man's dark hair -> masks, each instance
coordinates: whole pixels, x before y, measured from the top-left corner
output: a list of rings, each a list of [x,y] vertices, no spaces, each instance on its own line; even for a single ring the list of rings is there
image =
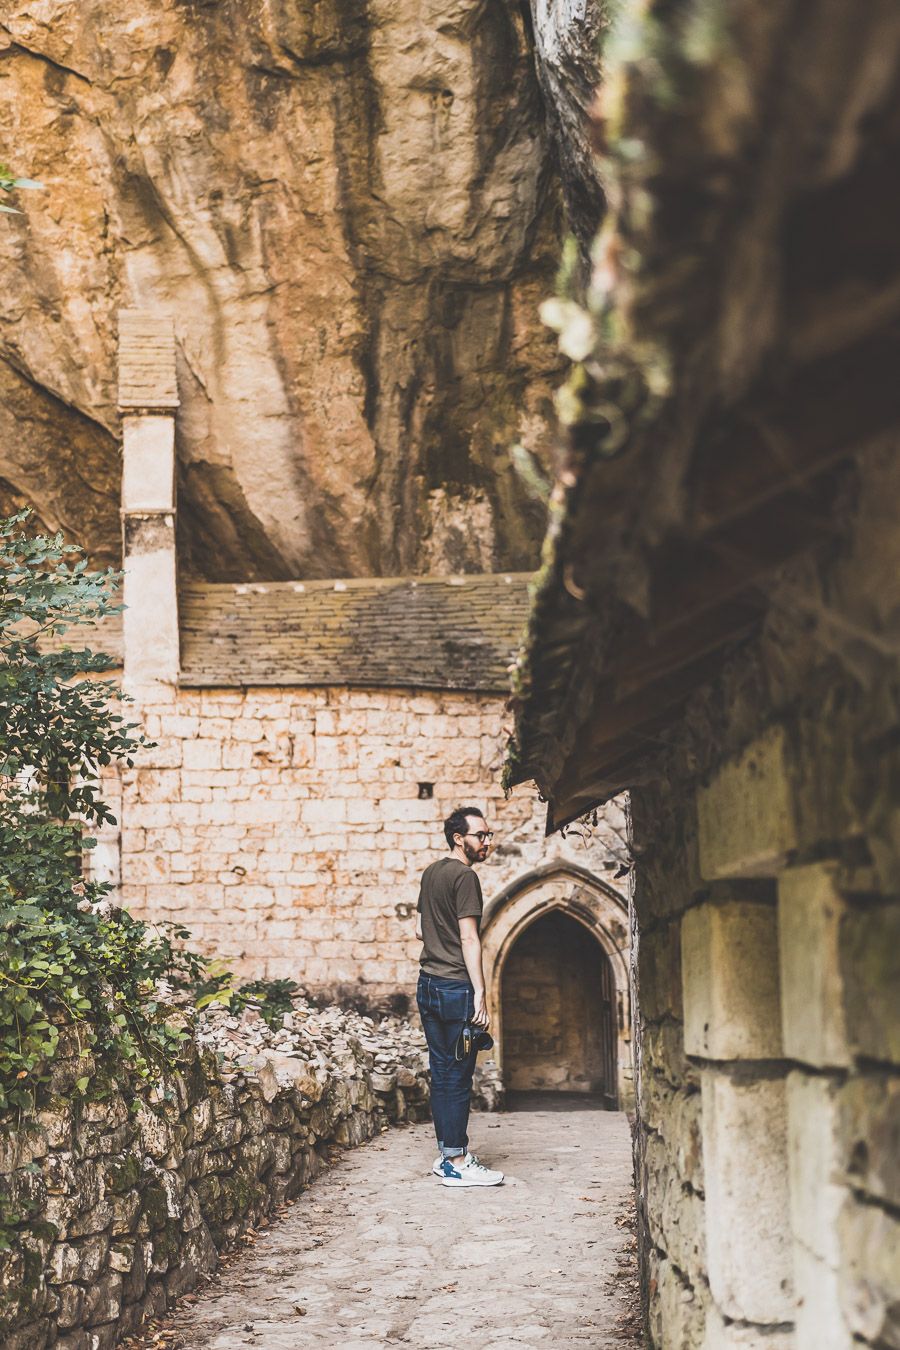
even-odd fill
[[[469,806],[457,808],[444,822],[444,833],[449,848],[454,849],[454,835],[458,833],[464,835],[468,833],[468,826],[467,817],[475,816],[484,821],[483,813],[480,808]]]

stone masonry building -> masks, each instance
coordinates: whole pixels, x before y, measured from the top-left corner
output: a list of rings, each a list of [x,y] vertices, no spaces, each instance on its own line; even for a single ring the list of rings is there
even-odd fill
[[[125,311],[120,322],[120,403],[123,419],[124,610],[119,631],[108,627],[102,643],[121,653],[124,683],[151,746],[108,787],[117,799],[118,828],[103,835],[90,865],[119,885],[122,902],[145,919],[183,923],[205,952],[229,959],[244,975],[294,979],[313,994],[407,1007],[414,990],[419,946],[413,932],[419,873],[445,847],[440,822],[458,804],[482,805],[496,834],[494,853],[481,873],[486,902],[484,937],[500,1059],[511,1086],[601,1092],[612,1105],[630,1100],[631,1080],[625,820],[616,802],[589,828],[547,840],[543,808],[530,788],[505,797],[498,784],[505,740],[507,676],[527,612],[527,577],[522,574],[241,584],[178,583],[175,549],[174,421],[178,404],[172,322],[153,313]]]
[[[706,32],[679,26],[685,9],[626,2],[619,10],[628,35],[610,59],[593,117],[611,208],[594,248],[589,306],[580,312],[582,360],[567,391],[571,430],[556,493],[555,527],[518,678],[517,736],[508,778],[540,783],[555,827],[629,790],[635,859],[636,1146],[640,1247],[650,1343],[661,1350],[885,1350],[900,1346],[900,246],[900,9],[888,3],[849,7],[828,0],[706,7]]]

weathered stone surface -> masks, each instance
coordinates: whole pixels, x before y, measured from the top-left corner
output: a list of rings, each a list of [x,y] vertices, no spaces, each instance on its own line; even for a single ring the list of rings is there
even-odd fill
[[[803,1244],[795,1243],[793,1265],[797,1304],[795,1316],[795,1344],[798,1350],[847,1350],[854,1343],[840,1306],[840,1283],[837,1269],[819,1258]]]
[[[701,1350],[709,1296],[707,1291],[695,1290],[686,1282],[681,1272],[663,1255],[658,1261],[658,1277],[649,1293],[648,1328],[652,1344],[663,1346],[678,1346],[680,1350]]]
[[[850,1198],[840,1216],[838,1228],[844,1260],[839,1276],[841,1308],[851,1332],[871,1343],[895,1348],[900,1346],[900,1220],[876,1206],[859,1203]]]
[[[841,1261],[836,1228],[837,1217],[849,1192],[842,1184],[837,1132],[838,1086],[827,1079],[792,1071],[787,1080],[788,1138],[788,1163],[791,1205],[791,1226],[795,1238],[821,1260],[835,1266]]]
[[[697,1284],[704,1278],[707,1262],[705,1247],[705,1216],[702,1196],[685,1184],[678,1157],[667,1143],[657,1136],[648,1139],[644,1160],[647,1180],[646,1191],[650,1233],[655,1244],[692,1284]]]
[[[681,946],[679,928],[677,924],[663,924],[642,936],[638,957],[638,979],[642,993],[641,1000],[642,1013],[649,1023],[671,1018],[682,1020]]]
[[[758,1350],[764,1345],[769,1350],[799,1350],[793,1331],[789,1328],[762,1327],[726,1321],[716,1307],[712,1306],[707,1311],[701,1350]]]
[[[849,911],[842,928],[841,966],[845,990],[845,1015],[849,1042],[856,1053],[867,1058],[900,1066],[900,1017],[898,1013],[898,991],[900,987],[900,907],[892,900],[880,906]]]
[[[108,1271],[90,1284],[86,1292],[83,1317],[88,1328],[117,1321],[121,1312],[122,1288],[122,1275],[114,1271]]]
[[[797,1301],[796,1328],[798,1350],[845,1350],[851,1338],[840,1308],[838,1271],[843,1263],[836,1221],[851,1192],[842,1184],[837,1126],[838,1118],[839,1084],[824,1078],[793,1071],[787,1081],[788,1125],[788,1163],[794,1275]]]
[[[687,1054],[715,1060],[778,1058],[782,1054],[776,913],[773,905],[736,900],[698,905],[686,913],[681,923],[681,961],[684,1007],[684,1041]]]
[[[844,981],[841,969],[840,932],[846,906],[837,888],[835,868],[820,864],[787,870],[778,881],[778,943],[781,978],[784,1051],[787,1056],[818,1067],[848,1065],[850,1058],[847,1042]]]
[[[783,1078],[740,1082],[716,1071],[702,1073],[704,1164],[709,1285],[718,1308],[730,1318],[764,1324],[791,1321],[794,1304],[791,1271],[791,1245],[788,1195],[785,1087]]]
[[[787,856],[797,843],[794,804],[785,762],[785,737],[783,729],[774,727],[748,746],[741,755],[723,765],[715,772],[709,785],[698,789],[697,798],[701,873],[708,879],[773,876],[780,871]]]
[[[7,501],[32,501],[46,526],[62,525],[104,562],[118,549],[114,310],[123,300],[173,315],[179,346],[182,541],[189,566],[215,579],[378,574],[531,565],[543,525],[502,448],[519,439],[542,451],[558,359],[536,313],[558,261],[556,190],[528,29],[519,5],[461,0],[419,6],[380,0],[364,9],[215,6],[141,3],[126,14],[111,0],[94,0],[75,17],[65,6],[5,5],[0,32],[6,62],[0,125],[20,167],[48,185],[2,233],[6,289],[2,373],[3,476]],[[550,48],[544,37],[555,89],[568,56]],[[582,36],[585,63],[595,23]],[[346,520],[366,520],[365,529],[347,531]]]
[[[873,1072],[850,1080],[840,1090],[837,1101],[838,1117],[836,1128],[838,1141],[840,1174],[847,1184],[900,1210],[900,1079],[886,1072]]]
[[[682,1187],[701,1196],[704,1188],[703,1177],[701,1101],[699,1087],[688,1090],[676,1089],[659,1074],[647,1073],[642,1084],[642,1120],[646,1122],[648,1130],[665,1142],[669,1157],[675,1161]]]
[[[574,230],[586,248],[600,223],[604,201],[596,153],[590,139],[590,123],[587,113],[599,83],[601,42],[609,11],[606,7],[583,0],[569,0],[565,3],[554,3],[550,0],[531,0],[538,75],[544,93],[549,125],[560,157],[563,191]]]

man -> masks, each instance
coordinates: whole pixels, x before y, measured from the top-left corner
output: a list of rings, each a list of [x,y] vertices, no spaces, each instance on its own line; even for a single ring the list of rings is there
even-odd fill
[[[489,1026],[479,929],[483,905],[481,887],[473,866],[486,860],[492,836],[478,807],[461,807],[444,821],[444,832],[450,854],[428,865],[422,877],[418,905],[417,934],[423,941],[416,999],[429,1049],[432,1113],[440,1154],[432,1169],[446,1187],[495,1186],[503,1181],[503,1173],[485,1168],[469,1150],[467,1130],[473,1076],[478,1047],[478,1033],[486,1034]],[[467,1026],[476,1030],[467,1051],[462,1033]]]

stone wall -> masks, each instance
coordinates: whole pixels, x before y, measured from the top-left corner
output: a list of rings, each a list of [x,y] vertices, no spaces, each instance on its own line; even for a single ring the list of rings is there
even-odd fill
[[[900,1004],[900,847],[897,830],[898,716],[895,591],[883,581],[899,574],[895,506],[900,485],[896,456],[872,451],[843,483],[841,541],[826,560],[798,565],[775,585],[763,636],[736,653],[717,686],[697,691],[662,778],[633,791],[637,991],[641,1015],[637,1155],[640,1215],[645,1246],[644,1279],[652,1345],[683,1350],[765,1346],[815,1350],[900,1346]]]
[[[457,805],[480,804],[496,834],[492,856],[479,871],[486,900],[542,864],[575,862],[605,879],[622,870],[624,819],[613,804],[590,836],[544,837],[544,807],[531,789],[520,789],[507,801],[497,783],[504,742],[504,703],[499,697],[441,692],[284,688],[188,690],[159,685],[134,691],[146,732],[156,743],[121,782],[121,895],[128,908],[145,918],[183,922],[205,950],[232,959],[248,974],[293,978],[317,994],[351,993],[375,1000],[414,990],[420,946],[414,935],[419,874],[432,859],[446,852],[441,822]],[[117,845],[108,840],[106,862]]]
[[[55,1067],[51,1095],[30,1120],[0,1124],[0,1229],[12,1245],[0,1254],[0,1342],[5,1350],[104,1350],[200,1282],[216,1265],[219,1254],[279,1205],[297,1195],[331,1159],[332,1147],[356,1145],[393,1122],[427,1118],[428,1088],[419,1052],[373,1055],[365,1049],[366,1028],[333,1010],[329,1067],[286,1054],[260,1055],[242,1070],[190,1042],[180,1070],[152,1088],[114,1083],[106,1100],[82,1100],[73,1091],[85,1061],[63,1057]]]

